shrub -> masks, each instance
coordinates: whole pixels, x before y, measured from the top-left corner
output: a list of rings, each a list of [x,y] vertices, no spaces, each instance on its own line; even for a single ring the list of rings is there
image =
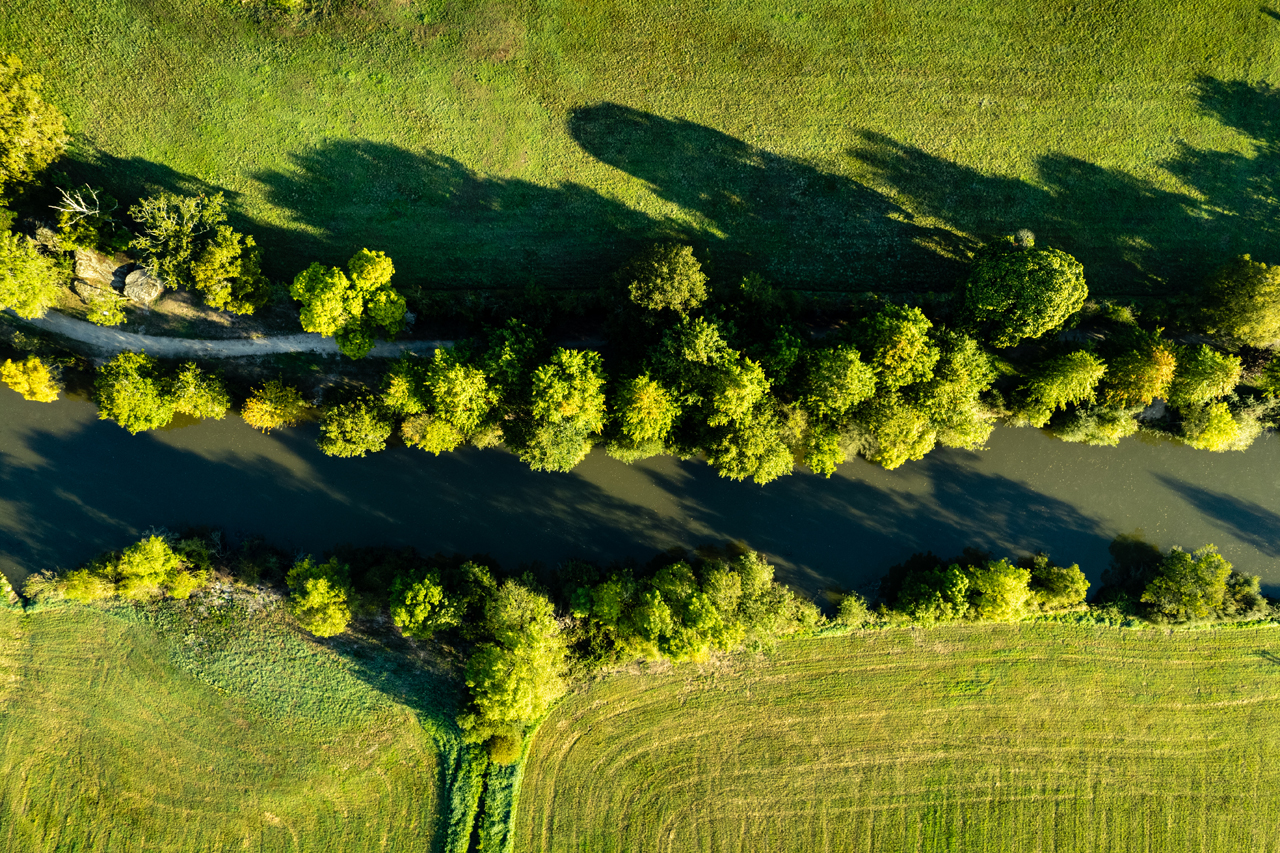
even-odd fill
[[[117,581],[116,591],[124,598],[139,600],[159,597],[169,585],[173,583],[184,567],[184,561],[173,549],[167,538],[157,535],[152,535],[126,548],[114,565],[113,572]],[[187,581],[179,583],[179,589],[187,589]]]
[[[241,414],[243,420],[253,428],[268,432],[272,429],[296,426],[301,422],[309,406],[297,390],[277,380],[269,380],[261,387],[253,390],[243,406]]]
[[[57,400],[62,387],[56,376],[52,366],[33,354],[20,363],[7,359],[0,367],[0,379],[25,399],[30,401],[53,402]]]
[[[836,621],[841,624],[855,627],[863,625],[869,618],[869,611],[866,600],[856,593],[850,592],[841,600],[837,610]]]
[[[349,586],[348,581],[349,568],[335,558],[324,564],[317,564],[308,556],[296,563],[287,575],[286,580],[290,590],[289,609],[300,625],[316,636],[325,638],[335,636],[345,631],[350,622],[351,615],[348,603]]]
[[[0,573],[0,607],[9,608],[17,608],[21,607],[21,599],[14,590],[9,580],[4,574]]]
[[[90,568],[81,568],[66,573],[57,583],[58,597],[84,604],[88,604],[112,597],[117,593],[115,583]]]
[[[511,734],[499,734],[490,738],[486,744],[486,748],[492,762],[499,765],[507,765],[514,764],[519,758],[522,750],[523,742],[521,738]]]
[[[186,363],[180,369],[175,379],[170,383],[169,390],[175,412],[202,419],[222,419],[230,407],[230,398],[220,378],[214,375],[207,374],[193,363]]]

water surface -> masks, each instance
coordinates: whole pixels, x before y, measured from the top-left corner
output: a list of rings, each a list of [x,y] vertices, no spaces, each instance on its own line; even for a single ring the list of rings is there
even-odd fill
[[[815,594],[830,586],[871,588],[888,566],[918,550],[949,554],[972,544],[1010,555],[1045,549],[1060,561],[1077,562],[1095,583],[1107,563],[1107,544],[1116,534],[1140,531],[1162,548],[1213,543],[1240,569],[1261,575],[1271,594],[1280,593],[1280,439],[1267,435],[1245,453],[1211,454],[1168,442],[1125,441],[1116,449],[1065,444],[1034,430],[998,429],[985,452],[942,450],[890,473],[862,461],[845,464],[830,480],[802,472],[763,487],[721,479],[702,462],[657,458],[628,467],[596,451],[571,474],[534,473],[505,451],[469,449],[437,457],[401,446],[363,459],[328,459],[315,448],[316,425],[262,435],[236,418],[132,436],[111,422],[97,420],[95,406],[77,399],[37,405],[0,386],[0,569],[15,581],[40,568],[73,566],[108,548],[119,548],[153,526],[212,525],[236,534],[261,532],[285,547],[317,553],[338,543],[412,545],[424,552],[488,553],[508,567],[534,560],[552,563],[571,557],[645,559],[666,548],[739,540],[771,556],[785,579]]]

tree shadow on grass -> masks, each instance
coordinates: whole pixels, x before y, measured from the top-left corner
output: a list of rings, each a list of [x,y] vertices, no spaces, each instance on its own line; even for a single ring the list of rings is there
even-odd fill
[[[1228,494],[1197,486],[1172,476],[1156,474],[1156,479],[1169,489],[1179,495],[1209,519],[1215,526],[1270,557],[1280,557],[1280,515],[1258,504]]]

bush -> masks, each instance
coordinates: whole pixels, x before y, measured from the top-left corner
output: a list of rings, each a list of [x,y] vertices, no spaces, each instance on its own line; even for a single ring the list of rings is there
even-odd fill
[[[253,390],[243,406],[241,414],[243,420],[253,428],[268,432],[272,429],[295,426],[301,423],[307,409],[310,408],[296,389],[277,380],[269,380],[261,387]]]
[[[1012,347],[1027,338],[1035,338],[1061,326],[1067,318],[1082,307],[1088,294],[1081,264],[1071,256],[1056,249],[1013,248],[996,251],[978,260],[964,287],[964,308],[971,320],[985,332],[987,340],[996,347]]]
[[[1262,347],[1280,339],[1280,267],[1253,261],[1248,254],[1231,260],[1207,282],[1201,296],[1206,330],[1252,346]]]
[[[289,610],[302,627],[316,636],[325,638],[335,636],[346,630],[351,618],[348,602],[349,588],[348,575],[350,569],[335,558],[324,564],[317,564],[308,556],[295,564],[285,577],[290,590]]]
[[[866,600],[856,593],[850,592],[841,600],[837,610],[836,621],[841,624],[856,627],[863,625],[868,619],[870,615]]]
[[[175,412],[202,419],[222,419],[230,407],[229,395],[219,377],[205,373],[193,363],[186,363],[180,369],[176,377],[168,386]]]
[[[317,444],[325,455],[340,457],[362,457],[369,452],[377,452],[383,450],[393,428],[393,423],[373,400],[365,399],[335,406],[326,412],[321,423],[321,436]]]
[[[152,535],[126,548],[116,562],[113,571],[117,582],[116,590],[119,595],[127,599],[142,600],[159,597],[177,579],[185,565],[183,560],[173,549],[168,539],[158,535]],[[180,589],[190,594],[189,580],[178,583]]]
[[[1079,408],[1060,425],[1053,428],[1052,433],[1061,440],[1076,443],[1083,443],[1093,446],[1116,446],[1122,438],[1132,435],[1138,431],[1137,415],[1142,411],[1142,407],[1127,407],[1119,405],[1098,405]]]
[[[4,574],[0,573],[0,608],[20,608],[22,603],[20,598],[14,590],[9,580]]]
[[[1214,545],[1207,545],[1189,554],[1175,545],[1160,562],[1142,594],[1141,602],[1150,606],[1153,616],[1159,619],[1176,622],[1197,621],[1221,615],[1226,597],[1228,579],[1232,572],[1232,565],[1221,556]]]
[[[390,611],[393,623],[406,635],[418,639],[428,639],[437,631],[458,625],[461,620],[457,607],[448,600],[437,572],[432,571],[415,581],[400,575],[395,580],[391,588]]]
[[[486,744],[486,748],[492,762],[499,765],[507,765],[514,764],[519,758],[522,752],[523,742],[522,738],[509,734],[499,734],[490,738]]]
[[[26,400],[42,402],[53,402],[57,400],[62,387],[55,374],[53,367],[37,356],[32,355],[20,363],[7,359],[0,367],[0,379]]]

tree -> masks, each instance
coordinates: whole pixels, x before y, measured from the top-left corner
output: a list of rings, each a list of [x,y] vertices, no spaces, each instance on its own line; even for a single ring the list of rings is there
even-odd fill
[[[30,401],[55,402],[63,387],[56,377],[52,366],[37,356],[32,355],[19,363],[8,359],[0,367],[0,379],[25,399]]]
[[[1161,561],[1141,597],[1142,603],[1150,605],[1155,614],[1170,621],[1179,622],[1207,619],[1222,609],[1227,590],[1227,580],[1233,570],[1231,564],[1218,553],[1215,546],[1207,545],[1189,554],[1178,547],[1173,547]]]
[[[907,461],[923,459],[936,445],[938,429],[928,416],[897,392],[881,393],[859,410],[858,419],[868,429],[875,444],[865,453],[869,460],[889,470],[895,469]]]
[[[941,354],[929,335],[932,324],[919,308],[890,304],[863,320],[856,333],[859,345],[873,371],[880,386],[890,390],[932,378],[934,368]]]
[[[993,347],[1010,347],[1027,338],[1035,338],[1062,325],[1064,321],[1082,307],[1088,295],[1081,264],[1070,255],[1057,249],[1012,248],[991,253],[977,262],[964,286],[964,308],[971,320],[982,329]]]
[[[453,450],[461,443],[474,438],[490,420],[491,413],[498,402],[498,391],[482,369],[465,361],[463,354],[439,347],[429,362],[409,353],[393,364],[384,382],[383,401],[391,411],[410,416],[403,426],[402,433],[406,443],[436,454]]]
[[[855,347],[844,345],[809,351],[806,361],[806,372],[798,402],[812,417],[834,424],[843,421],[853,407],[874,395],[876,385],[875,370],[862,361]]]
[[[11,309],[21,317],[31,319],[42,316],[57,299],[59,288],[59,276],[53,260],[40,253],[34,241],[25,236],[4,230],[0,235],[0,310]],[[4,94],[0,89],[0,103]]]
[[[1254,422],[1246,423],[1234,416],[1225,402],[1218,401],[1193,408],[1184,413],[1183,428],[1183,439],[1193,448],[1219,452],[1246,449],[1261,432],[1261,428]]]
[[[1264,347],[1280,338],[1280,267],[1253,261],[1249,255],[1243,255],[1232,260],[1210,278],[1201,294],[1202,306],[1206,330],[1252,346]]]
[[[143,353],[124,351],[99,369],[95,381],[95,394],[100,419],[112,419],[131,433],[160,428],[170,423],[175,412],[175,405],[166,380],[161,374],[155,360]]]
[[[951,621],[965,617],[969,610],[969,595],[970,579],[968,574],[959,564],[946,567],[941,566],[910,574],[904,581],[896,603],[897,609],[917,621],[929,624],[936,621]]]
[[[393,423],[382,411],[376,401],[369,399],[362,399],[337,405],[325,412],[321,424],[322,435],[318,442],[319,447],[325,455],[340,457],[363,457],[366,453],[382,451],[393,429]]]
[[[545,596],[509,579],[497,591],[485,611],[486,641],[479,644],[466,665],[465,680],[471,694],[470,706],[458,719],[468,741],[481,743],[495,736],[521,736],[526,728],[545,714],[565,690],[564,677],[566,647],[550,601]]]
[[[10,54],[0,61],[0,194],[15,185],[27,182],[62,154],[68,138],[65,132],[65,118],[58,109],[44,100],[41,95],[42,80],[38,75],[21,73],[22,63]]]
[[[671,429],[681,414],[681,410],[672,393],[646,372],[621,383],[618,389],[613,409],[617,428],[618,437],[607,446],[610,455],[630,463],[662,452]]]
[[[223,194],[186,196],[166,192],[143,199],[129,211],[143,232],[130,243],[130,247],[139,251],[147,268],[168,288],[193,287],[192,266],[218,228],[226,220],[226,206]]]
[[[175,412],[202,419],[222,419],[230,407],[230,398],[220,378],[203,372],[196,364],[189,362],[181,367],[177,375],[169,385],[169,392]]]
[[[650,247],[630,262],[620,275],[628,284],[628,290],[632,303],[650,311],[669,310],[684,317],[699,306],[708,296],[707,279],[690,246],[673,243],[661,243]]]
[[[590,435],[599,433],[603,428],[605,407],[603,366],[599,354],[589,350],[567,350],[559,347],[548,362],[536,368],[532,377],[531,422],[527,438],[517,450],[519,457],[535,470],[569,471],[585,457],[591,446]]]
[[[297,390],[277,380],[269,380],[261,387],[253,390],[242,408],[241,417],[253,428],[268,432],[272,429],[295,426],[301,421],[309,407]]]
[[[1134,331],[1128,341],[1122,343],[1123,348],[1108,359],[1108,367],[1103,384],[1105,402],[1125,406],[1148,406],[1156,397],[1165,397],[1176,373],[1176,358],[1171,346],[1160,338],[1160,329],[1153,333]]]
[[[396,577],[391,589],[390,611],[393,623],[406,635],[418,639],[428,639],[437,631],[458,625],[461,621],[458,609],[448,600],[438,572],[430,571],[415,581],[403,576]]]
[[[228,226],[219,224],[215,233],[192,263],[190,269],[191,282],[195,289],[203,293],[206,304],[215,309],[250,315],[265,304],[269,296],[269,283],[261,271],[261,255],[252,236],[237,234]]]
[[[1019,620],[1027,616],[1027,607],[1032,597],[1029,587],[1032,575],[1030,569],[1013,565],[1007,560],[994,560],[969,568],[971,608],[971,615],[977,620],[1006,622]]]
[[[361,358],[373,348],[375,336],[381,333],[389,337],[400,331],[407,308],[404,298],[389,284],[395,269],[390,259],[382,252],[362,249],[348,262],[348,273],[314,263],[295,278],[290,288],[291,295],[302,303],[301,321],[304,330],[334,337],[341,351],[353,359]]]
[[[1039,428],[1047,424],[1054,412],[1072,405],[1094,401],[1095,389],[1107,370],[1106,364],[1091,352],[1079,350],[1051,358],[1034,368],[1028,380],[1017,390],[1021,401],[1018,413],[1033,427]]]
[[[352,617],[348,605],[349,587],[349,567],[334,558],[323,564],[317,564],[309,555],[292,566],[285,579],[290,589],[289,610],[302,627],[318,637],[332,637],[345,631]]]
[[[1122,438],[1132,435],[1138,431],[1136,416],[1143,408],[1115,404],[1079,407],[1060,427],[1055,427],[1052,431],[1055,436],[1067,442],[1082,443],[1092,446],[1116,446]]]
[[[1239,382],[1242,370],[1242,363],[1239,357],[1220,353],[1205,344],[1197,347],[1183,347],[1177,352],[1174,376],[1168,391],[1169,403],[1176,407],[1192,407],[1205,404],[1214,399],[1231,393]]]
[[[1047,554],[1041,552],[1019,560],[1019,566],[1030,570],[1029,588],[1032,602],[1042,611],[1049,612],[1078,606],[1084,602],[1090,583],[1076,564],[1064,567],[1053,563]]]
[[[974,450],[982,448],[994,428],[993,414],[980,402],[980,395],[990,388],[996,374],[990,355],[976,340],[962,333],[941,329],[935,335],[940,355],[930,379],[903,389],[903,396],[911,401],[915,409],[927,418],[936,431],[937,441],[945,446]]]

